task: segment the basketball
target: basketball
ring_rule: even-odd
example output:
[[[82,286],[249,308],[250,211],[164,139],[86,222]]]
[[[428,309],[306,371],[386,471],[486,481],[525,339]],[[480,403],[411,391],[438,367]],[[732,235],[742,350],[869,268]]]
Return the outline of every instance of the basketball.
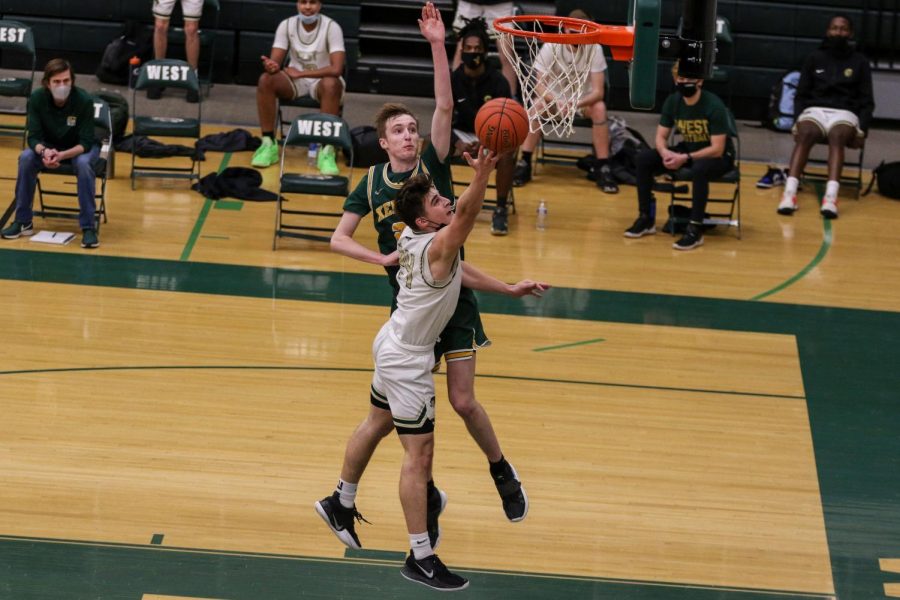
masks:
[[[527,114],[523,106],[511,98],[494,98],[483,105],[476,115],[475,124],[475,133],[484,147],[498,154],[513,151],[519,147],[524,141],[529,132],[529,122]]]

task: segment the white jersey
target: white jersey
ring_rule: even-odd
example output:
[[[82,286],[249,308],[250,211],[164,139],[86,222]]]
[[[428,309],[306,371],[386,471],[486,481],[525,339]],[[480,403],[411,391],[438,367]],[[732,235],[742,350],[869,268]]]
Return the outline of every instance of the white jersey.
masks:
[[[418,350],[432,348],[456,309],[462,280],[462,271],[458,252],[449,275],[445,280],[435,281],[431,274],[427,253],[436,233],[419,233],[406,226],[398,241],[399,260],[397,308],[390,317],[390,327],[396,340],[402,344]]]
[[[316,27],[311,31],[307,31],[303,26],[299,15],[292,16],[280,23],[276,31],[273,47],[289,51],[289,66],[300,70],[307,71],[328,67],[331,63],[330,54],[336,52],[345,52],[343,32],[339,24],[332,19],[320,13]]]
[[[561,75],[565,66],[572,63],[574,57],[570,46],[566,44],[555,44],[545,43],[542,47],[534,61],[534,69],[544,73],[552,73],[555,81]],[[591,81],[590,74],[607,71],[607,65],[602,46],[595,43],[596,48],[592,60],[584,85],[583,95],[591,91]],[[579,46],[579,52],[590,51],[589,46]]]

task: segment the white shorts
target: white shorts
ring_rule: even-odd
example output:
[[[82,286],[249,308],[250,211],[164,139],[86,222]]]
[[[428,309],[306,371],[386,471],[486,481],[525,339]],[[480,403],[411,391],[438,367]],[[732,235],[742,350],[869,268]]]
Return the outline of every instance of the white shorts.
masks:
[[[493,27],[493,22],[496,18],[513,15],[514,11],[514,2],[503,2],[491,5],[482,5],[473,3],[466,0],[458,0],[457,11],[451,28],[458,32],[465,26],[466,22],[464,19],[472,19],[478,17],[483,17],[487,22],[489,34],[493,37],[497,35]]]
[[[435,364],[433,346],[421,347],[412,347],[398,342],[391,329],[391,323],[387,322],[378,333],[373,344],[373,355],[375,359],[375,371],[372,383],[373,405],[376,398],[387,401],[398,434],[423,434],[433,432],[435,419],[435,395],[434,380],[431,371]]]
[[[317,91],[318,84],[322,79],[316,78],[299,77],[294,79],[289,78],[294,89],[294,95],[293,100],[308,95],[316,101],[320,101]],[[339,77],[342,88],[340,102],[341,106],[343,103],[344,93],[346,86],[344,79]]]
[[[180,0],[184,20],[189,21],[195,21],[201,19],[204,0]],[[171,17],[176,0],[154,0],[152,12],[156,18],[167,19]]]
[[[857,115],[847,110],[820,107],[808,107],[801,113],[797,119],[797,123],[804,121],[812,122],[818,126],[822,132],[823,136],[827,136],[833,127],[837,125],[847,125],[855,128],[858,136],[862,137],[864,134],[859,127],[859,121]],[[796,123],[793,130],[796,134]]]

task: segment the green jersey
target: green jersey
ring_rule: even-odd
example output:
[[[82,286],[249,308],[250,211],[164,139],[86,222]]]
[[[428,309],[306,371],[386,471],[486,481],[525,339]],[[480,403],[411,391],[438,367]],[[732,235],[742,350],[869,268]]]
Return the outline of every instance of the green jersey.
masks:
[[[441,163],[433,146],[429,143],[412,170],[398,173],[391,171],[389,163],[382,163],[371,167],[345,201],[343,210],[363,217],[372,211],[375,228],[378,234],[378,242],[380,253],[387,255],[396,250],[396,243],[405,226],[395,213],[395,200],[402,185],[409,177],[422,173],[428,174],[433,178],[436,188],[441,195],[454,199],[450,168],[449,156]]]
[[[660,119],[660,125],[667,128],[675,127],[682,139],[682,145],[687,152],[694,152],[711,145],[710,137],[714,135],[728,135],[728,116],[727,109],[722,101],[713,93],[701,90],[701,96],[697,103],[691,106],[687,105],[680,94],[674,93],[666,99],[661,110]],[[734,155],[731,140],[726,141],[726,153]]]

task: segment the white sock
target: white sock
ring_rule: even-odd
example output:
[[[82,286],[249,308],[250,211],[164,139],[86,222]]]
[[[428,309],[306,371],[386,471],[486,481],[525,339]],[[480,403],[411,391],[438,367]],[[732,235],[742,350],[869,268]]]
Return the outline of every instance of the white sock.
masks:
[[[799,185],[799,179],[790,175],[786,180],[784,194],[787,196],[796,196]]]
[[[419,534],[410,534],[409,536],[411,549],[416,560],[420,560],[434,554],[427,531]]]
[[[339,482],[337,485],[336,490],[339,495],[341,505],[347,508],[353,508],[355,504],[355,499],[357,492],[358,484],[347,482],[339,478]]]
[[[839,181],[829,180],[826,185],[826,189],[824,197],[831,202],[836,201],[838,193],[839,187]]]

